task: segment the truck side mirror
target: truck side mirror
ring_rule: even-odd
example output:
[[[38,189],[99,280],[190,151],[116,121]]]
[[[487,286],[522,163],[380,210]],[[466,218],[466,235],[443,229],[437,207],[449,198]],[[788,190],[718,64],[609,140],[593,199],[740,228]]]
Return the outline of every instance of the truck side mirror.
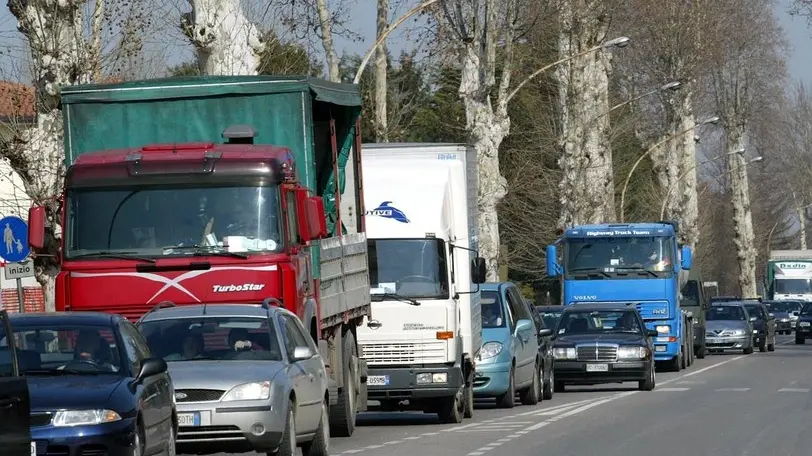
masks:
[[[45,242],[45,206],[34,206],[29,209],[28,222],[28,242],[30,246],[36,249],[43,249]]]
[[[306,198],[305,205],[307,224],[311,240],[312,239],[321,239],[327,237],[328,234],[326,224],[326,220],[324,206],[324,202],[322,198],[317,196]]]
[[[487,270],[485,258],[477,257],[472,260],[471,265],[471,279],[473,283],[478,284],[485,283],[487,278]]]
[[[557,262],[557,247],[554,245],[549,245],[546,249],[546,265],[547,273],[548,277],[557,277],[560,273],[560,268]]]
[[[692,253],[690,247],[686,246],[682,246],[681,253],[681,268],[684,270],[690,270],[692,263]]]

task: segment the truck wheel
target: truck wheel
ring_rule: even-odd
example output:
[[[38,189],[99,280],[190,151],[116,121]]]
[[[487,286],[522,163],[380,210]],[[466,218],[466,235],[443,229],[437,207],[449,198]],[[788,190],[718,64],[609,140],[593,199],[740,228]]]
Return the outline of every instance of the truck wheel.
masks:
[[[450,424],[456,424],[462,422],[464,414],[464,409],[465,407],[463,393],[465,387],[463,386],[455,395],[443,399],[443,403],[438,414],[439,418],[443,423]]]
[[[514,370],[512,367],[509,376],[509,383],[507,391],[501,395],[496,397],[497,407],[502,408],[513,408],[515,405],[515,393],[516,395],[514,376]]]
[[[683,344],[680,348],[681,355],[680,360],[680,369],[684,369],[683,370],[687,368],[687,356],[686,349],[684,345]]]
[[[666,362],[667,368],[670,371],[675,372],[679,372],[682,364],[682,358],[681,353],[680,353],[670,360]]]
[[[536,361],[535,367],[535,371],[533,376],[533,380],[530,386],[521,391],[520,392],[520,399],[523,405],[535,405],[539,403],[540,382],[541,382],[539,370],[540,370],[540,364]]]
[[[474,412],[474,403],[473,382],[470,386],[466,386],[464,390],[464,396],[465,400],[464,409],[464,418],[473,418]]]
[[[357,374],[357,348],[354,335],[351,331],[347,331],[342,338],[342,352],[343,363],[342,370],[343,386],[339,391],[337,401],[334,407],[330,407],[330,427],[331,435],[342,437],[349,437],[354,433],[357,410],[358,396],[358,392],[356,388]]]

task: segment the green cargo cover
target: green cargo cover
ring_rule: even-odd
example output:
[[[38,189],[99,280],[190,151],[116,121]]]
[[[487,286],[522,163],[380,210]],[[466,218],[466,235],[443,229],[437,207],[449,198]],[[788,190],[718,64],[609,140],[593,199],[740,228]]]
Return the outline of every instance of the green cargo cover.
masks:
[[[353,145],[355,122],[361,112],[361,100],[358,85],[339,84],[308,77],[247,76],[168,78],[112,84],[69,86],[63,88],[61,97],[65,127],[66,165],[70,165],[80,154],[101,150],[140,147],[148,144],[194,142],[201,141],[221,143],[223,130],[232,125],[249,124],[259,133],[254,143],[289,147],[293,151],[300,181],[324,197],[329,232],[335,234],[336,207],[333,192],[334,181],[329,132],[330,113],[335,118],[339,151],[339,184],[342,195],[345,187],[344,169]]]

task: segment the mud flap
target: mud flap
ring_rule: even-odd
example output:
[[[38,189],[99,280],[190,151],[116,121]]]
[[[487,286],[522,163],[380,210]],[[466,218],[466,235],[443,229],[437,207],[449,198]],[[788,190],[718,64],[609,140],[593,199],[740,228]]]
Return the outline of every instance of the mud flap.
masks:
[[[368,409],[367,385],[368,369],[367,360],[362,359],[358,359],[358,370],[360,383],[359,388],[359,396],[357,406],[357,412],[367,411]]]

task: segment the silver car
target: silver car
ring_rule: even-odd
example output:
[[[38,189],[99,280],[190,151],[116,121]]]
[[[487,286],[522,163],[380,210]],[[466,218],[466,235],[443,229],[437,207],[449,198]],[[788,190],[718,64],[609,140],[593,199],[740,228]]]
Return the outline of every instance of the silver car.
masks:
[[[749,315],[744,305],[737,302],[721,302],[713,304],[706,312],[706,346],[709,351],[742,350],[746,355],[754,352],[753,337],[753,329],[749,319]]]
[[[297,446],[301,446],[305,456],[325,456],[329,455],[328,384],[324,363],[315,344],[295,314],[282,308],[268,305],[220,304],[174,306],[161,304],[140,319],[138,326],[154,353],[167,361],[175,389],[178,426],[177,444],[179,452],[204,453],[255,451],[288,456],[295,454]]]

